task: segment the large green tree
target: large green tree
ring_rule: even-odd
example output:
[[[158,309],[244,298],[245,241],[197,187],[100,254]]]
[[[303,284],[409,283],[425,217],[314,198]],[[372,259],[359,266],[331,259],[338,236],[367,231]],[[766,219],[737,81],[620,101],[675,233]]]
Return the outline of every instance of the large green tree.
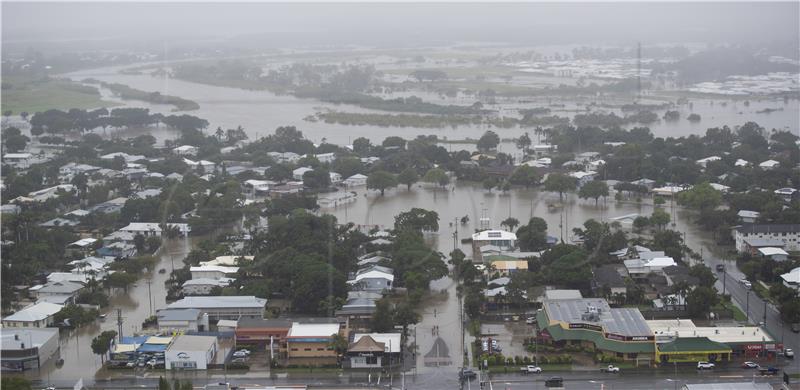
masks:
[[[556,173],[551,173],[547,178],[544,183],[545,191],[555,192],[559,193],[560,200],[563,200],[564,193],[570,192],[575,190],[576,186],[576,179],[567,175]]]
[[[397,178],[398,182],[407,186],[407,190],[410,190],[411,186],[419,180],[419,176],[416,170],[412,167],[408,167],[399,174]]]
[[[595,180],[589,182],[585,184],[579,189],[578,196],[584,199],[594,199],[597,206],[600,197],[606,198],[609,194],[609,190],[607,185],[603,181]]]
[[[384,196],[385,190],[393,187],[397,186],[398,182],[396,176],[386,171],[380,170],[372,173],[367,177],[367,188],[376,190],[380,191],[382,197]]]

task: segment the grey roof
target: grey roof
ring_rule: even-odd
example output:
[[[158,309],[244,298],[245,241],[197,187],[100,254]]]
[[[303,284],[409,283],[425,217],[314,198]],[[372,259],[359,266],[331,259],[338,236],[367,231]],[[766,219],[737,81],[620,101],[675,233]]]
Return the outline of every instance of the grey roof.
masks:
[[[2,351],[20,350],[24,343],[26,348],[39,347],[54,338],[58,338],[59,332],[58,328],[4,328],[0,333],[2,340]],[[17,339],[14,338],[17,334]]]
[[[247,318],[243,318],[237,321],[237,329],[250,328],[290,328],[292,324],[292,321],[287,319],[267,319]]]
[[[205,336],[185,335],[186,334],[177,336],[169,347],[170,350],[185,351],[207,351],[216,343],[217,339],[215,336]]]
[[[737,231],[744,234],[774,233],[796,233],[800,232],[800,224],[746,224],[736,228]]]
[[[224,307],[241,308],[264,308],[268,300],[251,296],[211,296],[207,297],[199,296],[193,296],[191,297],[186,297],[167,306],[167,309],[196,308],[200,309],[207,308],[220,308]]]
[[[39,294],[43,293],[66,294],[71,294],[83,288],[81,284],[65,281],[63,282],[51,282],[46,284],[40,289],[38,291]]]
[[[200,310],[196,309],[165,309],[157,312],[158,321],[182,321],[197,320],[200,314]]]
[[[621,287],[625,287],[625,283],[622,277],[619,273],[614,265],[605,265],[594,269],[594,279],[598,287],[599,286],[607,286],[610,288]]]
[[[579,323],[603,326],[605,332],[612,333],[623,336],[651,336],[652,332],[638,309],[634,308],[625,308],[611,309],[605,299],[595,298],[585,298],[583,299],[549,300],[545,300],[543,305],[547,311],[548,317],[552,320],[575,324]],[[599,322],[581,318],[589,306],[600,309]]]
[[[745,238],[743,241],[752,247],[776,247],[783,248],[786,244],[780,240],[776,239],[766,238]]]

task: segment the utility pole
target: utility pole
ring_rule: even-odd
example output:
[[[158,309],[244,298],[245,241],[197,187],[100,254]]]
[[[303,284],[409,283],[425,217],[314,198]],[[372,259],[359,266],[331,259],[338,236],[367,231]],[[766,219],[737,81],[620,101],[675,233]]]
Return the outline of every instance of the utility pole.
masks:
[[[454,252],[457,248],[458,242],[457,244],[458,238],[458,224],[459,222],[457,217],[455,218],[454,219],[454,225],[453,225],[455,229],[453,235],[453,241],[454,249],[453,248]]]
[[[153,302],[151,292],[151,288],[152,280],[150,279],[147,280],[148,290],[149,310],[150,316],[154,315],[153,314]]]
[[[117,315],[118,335],[118,339],[120,343],[122,343],[123,331],[122,332],[123,324],[123,318],[121,315],[121,309],[117,309]]]
[[[767,301],[768,300],[764,299],[764,307],[763,322],[764,326],[766,326],[767,320],[767,310],[768,308]]]
[[[746,297],[746,322],[749,323],[749,300],[750,290],[747,290]]]

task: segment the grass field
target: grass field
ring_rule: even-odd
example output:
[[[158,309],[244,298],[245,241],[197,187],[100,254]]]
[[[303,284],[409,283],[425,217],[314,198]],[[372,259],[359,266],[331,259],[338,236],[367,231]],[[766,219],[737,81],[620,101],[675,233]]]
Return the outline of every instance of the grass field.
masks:
[[[2,93],[2,111],[11,110],[14,115],[24,111],[32,115],[36,112],[41,112],[50,109],[67,109],[74,108],[85,109],[116,106],[116,103],[103,101],[99,93],[95,88],[82,85],[68,80],[50,79],[34,79],[8,78],[4,77]]]

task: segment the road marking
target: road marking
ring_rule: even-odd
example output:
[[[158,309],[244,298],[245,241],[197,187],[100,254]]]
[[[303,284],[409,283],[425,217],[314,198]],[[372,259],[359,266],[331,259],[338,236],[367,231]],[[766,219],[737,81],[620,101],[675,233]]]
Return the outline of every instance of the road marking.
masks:
[[[721,378],[744,378],[744,376],[742,375],[735,376],[735,375],[733,376],[718,376]]]

